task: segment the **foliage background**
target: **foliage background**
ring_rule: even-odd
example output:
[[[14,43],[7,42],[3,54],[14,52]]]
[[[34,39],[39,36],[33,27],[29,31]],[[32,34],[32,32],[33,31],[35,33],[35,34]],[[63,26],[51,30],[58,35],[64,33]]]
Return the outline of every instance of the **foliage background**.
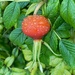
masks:
[[[38,68],[35,75],[43,75],[65,75],[75,75],[75,0],[47,0],[39,10],[37,13],[38,15],[42,15],[49,19],[49,20],[51,24],[51,29],[49,33],[47,35],[43,37],[43,40],[48,43],[52,50],[56,53],[58,53],[62,55],[61,57],[57,57],[52,54],[49,50],[48,48],[43,45],[42,44],[42,48],[40,58],[41,62],[45,65],[44,69],[44,73],[41,73]],[[29,75],[31,74],[28,69],[27,71],[25,68],[27,63],[31,60],[32,60],[32,51],[33,39],[23,34],[21,27],[22,26],[22,22],[25,17],[29,15],[32,15],[37,6],[41,0],[15,0],[16,1],[12,0],[1,0],[0,3],[0,75]],[[32,73],[36,70],[34,70],[30,72],[32,72]],[[53,63],[55,64],[50,64]],[[67,67],[66,65],[67,63]],[[45,0],[42,0],[43,1]]]

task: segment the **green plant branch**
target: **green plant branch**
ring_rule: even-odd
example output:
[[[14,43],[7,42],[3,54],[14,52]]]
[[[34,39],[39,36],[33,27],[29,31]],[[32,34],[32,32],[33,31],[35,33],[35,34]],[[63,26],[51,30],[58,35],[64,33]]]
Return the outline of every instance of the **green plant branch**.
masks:
[[[36,62],[37,62],[37,57],[38,49],[39,45],[38,47],[39,43],[39,41],[38,40],[34,40],[33,43],[33,63],[29,66],[25,67],[25,69],[31,68],[32,69],[33,69]]]
[[[39,60],[40,56],[41,46],[42,40],[40,40],[38,44],[39,45],[38,48],[38,53],[37,58],[39,66],[40,71],[43,73],[43,69],[41,63],[40,62],[40,58]]]
[[[38,55],[37,58],[39,62],[40,53],[41,49],[41,39],[38,44],[39,45],[38,48]]]
[[[45,3],[45,1],[41,1],[37,6],[36,9],[35,9],[33,14],[36,15],[41,6]]]
[[[33,43],[33,61],[36,62],[37,58],[37,54],[38,44],[37,40],[34,40]]]
[[[52,49],[46,42],[42,41],[42,42],[52,53],[56,56],[61,56],[61,54],[56,54]]]

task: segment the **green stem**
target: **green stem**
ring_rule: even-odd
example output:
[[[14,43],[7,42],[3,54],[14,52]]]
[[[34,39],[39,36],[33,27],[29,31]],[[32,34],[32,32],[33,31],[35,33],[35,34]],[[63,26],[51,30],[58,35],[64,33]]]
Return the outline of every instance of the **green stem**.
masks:
[[[53,32],[55,33],[59,40],[61,40],[60,36],[56,33],[56,31]]]
[[[33,61],[36,62],[37,58],[37,54],[38,44],[37,40],[34,40],[33,43]]]
[[[33,59],[36,63],[37,60],[39,60],[41,48],[41,42],[43,41],[39,40],[34,40],[33,43]]]
[[[37,57],[39,44],[39,40],[34,40],[33,43],[33,63],[29,66],[24,69],[32,68],[33,69],[35,65],[35,64],[37,61]]]
[[[61,56],[61,54],[56,54],[52,49],[46,42],[42,41],[45,46],[56,56]]]
[[[40,62],[40,58],[39,60],[40,56],[41,46],[42,40],[34,40],[33,51],[33,66],[34,64],[37,60],[39,67],[40,71],[43,72],[43,70],[42,66]]]
[[[42,40],[40,40],[38,44],[39,45],[38,48],[38,53],[37,58],[39,66],[40,71],[43,73],[43,69],[41,63],[40,62],[40,58],[39,60],[40,56],[41,46]]]
[[[45,3],[45,1],[41,1],[36,8],[33,14],[36,15],[41,6]]]
[[[40,60],[39,61],[40,56],[41,46],[41,41],[42,43],[41,39],[38,44],[39,45],[38,48],[38,57],[37,58],[39,62]]]

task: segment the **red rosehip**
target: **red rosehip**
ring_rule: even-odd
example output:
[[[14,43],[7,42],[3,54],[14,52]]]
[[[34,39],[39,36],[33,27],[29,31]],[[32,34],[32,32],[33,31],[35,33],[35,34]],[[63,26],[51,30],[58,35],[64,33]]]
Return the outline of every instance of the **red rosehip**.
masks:
[[[24,33],[25,34],[30,37],[34,39],[40,39],[46,34],[47,34],[50,29],[50,23],[49,22],[44,16],[40,15],[31,15],[27,17],[23,20],[22,25],[22,30]]]

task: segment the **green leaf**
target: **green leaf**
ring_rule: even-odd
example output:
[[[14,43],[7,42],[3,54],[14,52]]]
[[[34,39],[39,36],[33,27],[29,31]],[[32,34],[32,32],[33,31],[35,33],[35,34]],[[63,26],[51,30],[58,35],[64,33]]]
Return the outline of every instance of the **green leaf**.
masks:
[[[3,66],[3,62],[0,58],[0,70]]]
[[[72,27],[68,25],[68,24],[64,22],[55,30],[70,30],[71,28]]]
[[[27,37],[23,34],[22,29],[18,28],[16,28],[16,29],[12,31],[9,37],[10,41],[14,44],[20,46],[23,44],[26,38]]]
[[[33,39],[29,37],[25,40],[25,43],[31,51],[32,48],[33,46]]]
[[[49,33],[48,32],[46,36],[45,36],[43,40],[49,44],[50,42],[51,30]]]
[[[23,49],[22,52],[24,56],[24,58],[26,61],[30,61],[32,58],[32,54],[31,50]]]
[[[62,56],[67,63],[68,64],[72,67],[70,68],[75,68],[75,44],[67,40],[60,40],[59,45],[59,49],[62,55]]]
[[[22,54],[22,52],[20,52],[20,53],[16,59],[16,61],[14,61],[14,66],[18,68],[25,68],[25,66],[26,64]]]
[[[71,72],[65,69],[64,71],[64,75],[71,75]]]
[[[7,57],[4,62],[4,64],[8,67],[10,67],[13,63],[15,58],[13,57],[15,56],[10,56],[12,57]]]
[[[11,1],[20,2],[29,1],[31,0],[0,0],[1,1]]]
[[[61,4],[61,2],[64,0],[59,0]]]
[[[3,21],[3,18],[1,16],[0,19],[0,25]],[[0,12],[0,14],[1,14],[1,13]]]
[[[13,0],[0,0],[1,1],[15,1]]]
[[[16,73],[18,72],[12,72],[12,75],[25,75],[26,73],[27,72]]]
[[[40,0],[30,0],[31,3],[36,3],[42,1]]]
[[[61,38],[69,38],[71,36],[69,31],[67,30],[58,30],[56,31],[57,33],[60,37]]]
[[[42,45],[42,47],[40,57],[40,61],[46,65],[46,66],[50,66],[49,65],[50,54],[51,56],[52,54],[46,46]]]
[[[29,1],[31,0],[13,0],[16,2],[20,2]]]
[[[3,1],[5,2],[0,2],[1,8],[3,11],[5,9],[8,4],[8,1]]]
[[[12,55],[15,57],[17,57],[19,53],[19,52],[18,48],[14,48],[12,52]]]
[[[12,72],[8,71],[4,74],[7,75],[11,75],[11,73]]]
[[[45,75],[45,73],[43,73],[39,70],[37,70],[35,75]]]
[[[73,71],[73,75],[75,75],[75,68]]]
[[[54,23],[52,28],[55,29],[57,29],[64,21],[59,15]]]
[[[14,26],[17,20],[20,13],[20,8],[18,3],[14,2],[13,2],[9,4],[6,8],[4,12],[3,17],[4,24],[7,29],[9,29],[13,26]]]
[[[43,9],[43,15],[44,15],[49,18],[52,18],[57,15],[59,7],[59,0],[48,0],[48,1],[47,5],[46,3]]]
[[[22,22],[25,17],[26,17],[25,14],[21,14],[18,19],[17,24],[17,25],[18,28],[22,28]]]
[[[35,63],[32,70],[31,71],[30,75],[36,75],[36,73],[38,65],[39,64]]]
[[[63,74],[65,67],[64,63],[62,62],[58,64],[55,68],[51,70],[51,75],[63,75]]]
[[[13,67],[10,69],[14,72],[20,73],[21,72],[25,72],[25,70],[23,69]]]
[[[23,8],[27,6],[29,2],[30,1],[25,1],[27,2],[19,2],[20,8]],[[22,1],[23,0],[21,0],[21,1]]]
[[[4,59],[10,55],[10,52],[9,52],[7,47],[3,44],[1,42],[0,47],[0,58],[3,59]]]
[[[27,15],[34,11],[38,3],[34,3],[30,5],[26,13],[26,15]]]
[[[4,59],[8,56],[10,55],[5,51],[4,50],[0,50],[0,58],[3,59]]]
[[[50,60],[49,65],[53,67],[55,67],[62,62],[62,58],[57,57],[53,55],[51,57],[50,55]]]
[[[7,67],[3,66],[0,70],[0,75],[11,75],[11,73],[9,69]]]
[[[50,36],[50,45],[52,49],[53,50],[57,52],[58,43],[58,39],[55,33],[53,32],[55,31],[53,31]]]
[[[70,30],[71,28],[67,23],[63,22],[56,30],[57,34],[62,38],[68,38],[72,35],[70,35]]]
[[[60,8],[60,14],[65,21],[69,24],[75,28],[75,15],[74,17],[75,13],[75,4],[73,0],[63,0],[63,1]]]

